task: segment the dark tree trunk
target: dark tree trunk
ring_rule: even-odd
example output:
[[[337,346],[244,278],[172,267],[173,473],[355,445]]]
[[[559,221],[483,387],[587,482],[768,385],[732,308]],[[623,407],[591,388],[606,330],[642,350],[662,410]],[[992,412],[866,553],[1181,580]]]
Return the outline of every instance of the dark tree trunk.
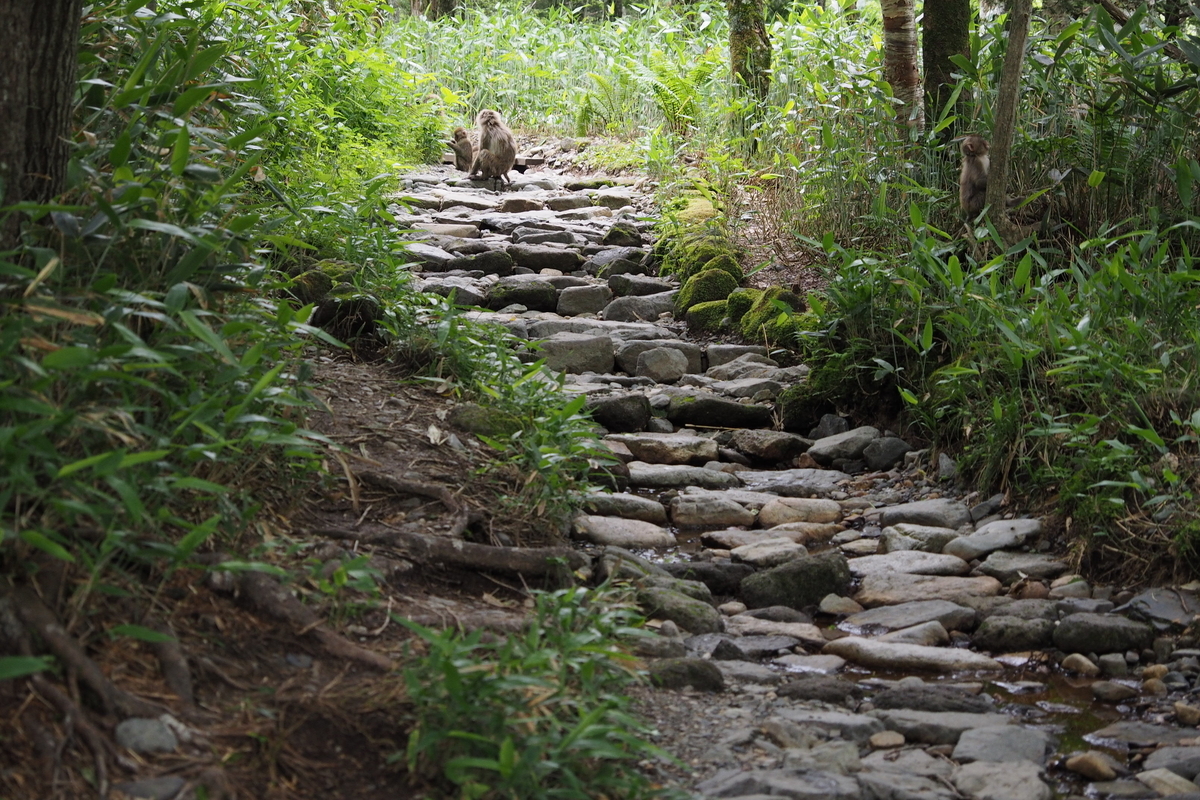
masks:
[[[1011,244],[1020,238],[1020,231],[1008,218],[1006,204],[1011,147],[1014,136],[1025,51],[1031,13],[1032,0],[1013,0],[1008,26],[1008,42],[998,88],[990,150],[990,163],[986,200],[990,208],[989,217],[1004,241]]]
[[[454,13],[457,7],[457,0],[412,0],[412,13],[433,20],[448,16]]]
[[[763,0],[727,0],[730,30],[730,56],[731,72],[735,90],[747,105],[735,121],[735,127],[740,135],[748,133],[760,109],[765,103],[770,85],[770,73],[772,54],[771,44],[765,25]]]
[[[82,0],[0,0],[0,84],[0,206],[24,201],[47,202],[64,189],[68,157],[72,103],[76,87],[76,71]],[[0,228],[0,250],[16,246],[19,219],[11,214]]]
[[[925,95],[925,118],[934,124],[939,120],[942,109],[952,93],[956,81],[951,74],[955,68],[949,57],[957,54],[970,57],[970,32],[971,10],[970,0],[925,0],[922,24],[922,42]]]

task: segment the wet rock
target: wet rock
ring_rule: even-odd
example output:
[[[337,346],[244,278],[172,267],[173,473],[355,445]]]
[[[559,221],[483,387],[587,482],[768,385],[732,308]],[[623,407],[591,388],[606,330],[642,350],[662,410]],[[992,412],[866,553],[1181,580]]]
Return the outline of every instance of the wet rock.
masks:
[[[774,537],[783,536],[789,538],[796,542],[810,545],[823,543],[829,540],[842,530],[841,525],[835,523],[791,522],[773,526],[764,533]]]
[[[780,650],[790,650],[801,642],[800,640],[786,636],[756,636],[752,635],[726,639],[719,643],[712,651],[712,658],[720,660],[731,660],[754,661],[778,655]]]
[[[1175,702],[1173,705],[1176,717],[1180,724],[1190,726],[1194,726],[1200,723],[1200,707],[1193,706],[1182,702]]]
[[[669,620],[688,632],[695,633],[719,632],[723,628],[721,615],[712,605],[688,596],[680,592],[662,587],[651,586],[638,590],[637,595],[638,603],[652,618]]]
[[[624,394],[589,398],[586,405],[594,420],[608,430],[615,433],[644,431],[651,415],[648,398],[641,394],[630,393]]]
[[[1083,613],[1071,615],[1063,619],[1055,630],[1053,638],[1055,646],[1066,652],[1085,652],[1104,653],[1123,652],[1130,649],[1139,650],[1148,647],[1153,637],[1153,630],[1149,625],[1113,615]]]
[[[1052,793],[1050,787],[1041,780],[1038,765],[1028,762],[1009,762],[999,763],[978,761],[961,767],[954,773],[953,782],[958,790],[973,800],[1050,800]]]
[[[884,553],[906,550],[914,550],[941,554],[946,544],[960,536],[954,529],[904,523],[885,528],[882,533],[880,551]]]
[[[675,296],[678,292],[670,291],[653,295],[619,297],[612,301],[602,312],[602,318],[606,320],[625,321],[655,321],[663,314],[673,312]]]
[[[717,459],[717,443],[711,439],[687,434],[634,433],[630,434],[609,435],[605,440],[623,443],[639,461],[657,464],[701,464]]]
[[[1158,797],[1157,793],[1148,787],[1133,779],[1125,780],[1120,779],[1113,781],[1094,782],[1089,788],[1096,796],[1106,798],[1110,800],[1133,800],[1143,798]]]
[[[780,525],[799,522],[808,523],[832,523],[841,519],[842,513],[840,505],[832,500],[805,498],[784,498],[774,499],[765,504],[759,513],[758,518],[760,526],[770,529]]]
[[[173,730],[162,719],[133,717],[124,720],[117,725],[114,732],[115,738],[118,745],[138,753],[174,752],[178,746],[178,740]]]
[[[790,654],[778,657],[771,662],[791,673],[805,673],[817,676],[826,676],[833,675],[840,671],[845,665],[845,660],[837,656],[807,655]]]
[[[593,259],[585,263],[583,268],[585,272],[606,280],[623,275],[638,276],[650,276],[653,272],[652,266],[644,262],[621,258],[612,260],[603,264],[599,264]],[[675,289],[674,284],[669,284],[667,291]],[[627,296],[649,296],[639,294]]]
[[[646,488],[667,489],[688,486],[698,486],[711,489],[733,488],[741,485],[740,479],[736,476],[725,472],[699,467],[680,465],[650,464],[644,462],[636,461],[629,464],[631,485]]]
[[[1003,669],[999,663],[984,655],[957,648],[945,648],[886,642],[854,636],[850,636],[827,643],[821,653],[837,655],[853,663],[870,668],[906,671],[952,672],[966,670],[984,670],[993,671]]]
[[[651,341],[635,340],[621,342],[616,349],[616,359],[617,365],[621,370],[631,374],[636,372],[640,356],[650,350],[658,348],[670,348],[683,354],[686,358],[686,373],[699,373],[701,366],[702,352],[700,347],[694,343],[669,340],[657,340]]]
[[[728,445],[755,461],[772,464],[789,461],[807,450],[810,441],[794,434],[778,431],[742,429],[734,432]]]
[[[1167,769],[1156,769],[1142,772],[1134,776],[1137,780],[1155,791],[1161,796],[1168,796],[1200,792],[1200,787],[1191,781]]]
[[[643,242],[641,233],[632,225],[618,222],[612,225],[602,238],[601,243],[608,246],[633,247],[640,246]]]
[[[562,230],[551,231],[527,226],[515,228],[510,236],[514,244],[528,244],[532,245],[557,243],[570,245],[575,244],[582,244],[585,240],[570,231]]]
[[[1012,601],[996,608],[982,611],[981,615],[985,618],[998,615],[1016,617],[1027,620],[1036,620],[1034,619],[1057,621],[1059,616],[1055,602],[1041,599],[1025,599]]]
[[[885,527],[905,523],[936,527],[956,529],[969,522],[969,514],[964,504],[956,500],[940,498],[938,499],[917,501],[884,508],[880,514],[880,524]],[[945,552],[962,557],[960,553],[944,550]]]
[[[897,686],[883,690],[872,698],[875,707],[882,709],[908,709],[933,712],[989,713],[995,710],[995,706],[987,696],[973,695],[957,689],[933,684],[916,686]]]
[[[1102,674],[1108,677],[1123,677],[1128,675],[1128,663],[1125,659],[1124,655],[1119,653],[1101,655],[1098,659],[1098,665]]]
[[[1165,747],[1154,751],[1147,756],[1143,765],[1147,770],[1167,769],[1189,780],[1194,780],[1200,772],[1200,747],[1194,746],[1185,747]]]
[[[978,568],[981,573],[997,578],[1005,585],[1010,585],[1025,577],[1037,580],[1053,578],[1067,571],[1069,565],[1048,555],[1005,551],[994,551]]]
[[[854,682],[842,679],[820,675],[810,675],[790,680],[776,690],[777,696],[795,700],[816,700],[837,705],[845,705],[848,700],[854,701],[862,698],[863,694],[862,689]]]
[[[1027,539],[1038,534],[1041,529],[1041,521],[1034,519],[996,521],[983,526],[971,535],[962,537],[949,543],[944,547],[943,552],[954,554],[968,561],[984,557],[997,550],[1014,549],[1024,544]]]
[[[1159,745],[1177,745],[1182,739],[1193,739],[1200,736],[1200,732],[1193,728],[1176,728],[1131,720],[1123,720],[1109,725],[1086,736],[1085,740],[1094,743],[1116,742],[1144,747]]]
[[[754,569],[745,564],[710,562],[665,563],[662,568],[675,577],[703,582],[716,595],[737,595],[741,582],[745,577],[754,573]]]
[[[731,428],[761,428],[770,426],[771,413],[769,408],[761,405],[745,404],[717,396],[673,397],[667,411],[667,418],[676,425],[717,426]]]
[[[995,652],[1005,653],[1032,650],[1048,646],[1051,642],[1054,629],[1054,622],[1047,619],[1023,619],[1019,617],[996,614],[984,620],[972,636],[972,645],[978,648]]]
[[[1118,703],[1135,698],[1139,693],[1137,689],[1117,683],[1108,681],[1096,681],[1091,687],[1094,697],[1101,702],[1110,703]]]
[[[1053,745],[1050,736],[1042,730],[1014,725],[995,726],[964,731],[958,741],[951,757],[960,764],[976,761],[1005,762],[1027,761],[1039,765],[1043,765],[1047,751]]]
[[[1074,653],[1065,657],[1061,663],[1062,668],[1069,671],[1078,673],[1089,677],[1099,675],[1099,667],[1085,656],[1079,653]]]
[[[1119,766],[1112,757],[1100,751],[1092,750],[1072,756],[1066,760],[1065,767],[1069,770],[1083,776],[1091,781],[1111,781],[1117,776]]]
[[[760,797],[779,796],[803,800],[861,800],[858,783],[854,778],[827,772],[783,769],[750,771],[722,770],[709,779],[698,784],[697,789],[707,798],[740,798],[744,800],[756,800]]]
[[[912,447],[902,439],[895,437],[881,437],[868,443],[862,453],[862,457],[870,470],[877,471],[885,471],[902,461],[905,454],[911,451]]]
[[[949,634],[943,626],[935,620],[892,632],[877,637],[877,641],[920,645],[932,647],[947,645],[950,640]]]
[[[877,428],[864,426],[841,433],[819,439],[814,442],[807,452],[817,463],[828,466],[838,459],[859,459],[869,444],[881,436]]]
[[[577,538],[597,544],[610,545],[625,548],[650,548],[675,546],[676,542],[674,535],[665,529],[652,523],[639,520],[589,515],[578,515],[573,521],[573,534]]]
[[[1001,585],[996,579],[985,576],[975,578],[914,575],[903,573],[883,573],[864,577],[859,591],[853,598],[866,608],[887,605],[896,605],[915,601],[932,599],[957,600],[966,596],[992,596],[999,592]]]
[[[596,491],[583,496],[583,508],[598,516],[619,517],[664,525],[667,521],[666,510],[660,501],[629,494],[614,494]]]
[[[869,713],[879,719],[887,729],[899,731],[910,741],[928,744],[957,744],[963,732],[973,729],[1010,725],[1014,719],[1003,714],[989,713],[937,712],[901,709],[877,709]]]
[[[821,598],[830,593],[843,593],[849,585],[851,577],[845,557],[838,553],[825,553],[820,555],[801,557],[779,566],[748,576],[741,583],[742,600],[751,607],[783,605],[798,609],[818,604]]]
[[[681,527],[721,525],[725,526],[752,525],[756,516],[738,503],[713,495],[679,495],[672,499],[670,506],[671,518],[676,525]]]
[[[725,680],[719,669],[710,661],[694,658],[662,659],[651,663],[647,667],[651,680],[657,687],[669,689],[679,689],[689,686],[698,691],[717,692],[724,692]]]
[[[808,614],[791,607],[783,605],[775,605],[751,609],[737,616],[741,617],[783,623],[811,623],[812,619]]]
[[[948,630],[968,630],[975,625],[976,612],[972,609],[944,600],[922,600],[891,606],[884,606],[857,613],[845,619],[839,626],[846,630],[884,631],[900,629],[930,621],[938,621]]]
[[[850,569],[853,574],[859,577],[893,572],[898,573],[951,576],[964,574],[970,570],[970,566],[965,561],[955,556],[910,550],[891,553],[867,556],[855,559],[850,564]]]
[[[769,538],[761,541],[734,548],[731,552],[731,556],[736,560],[746,563],[758,568],[768,568],[780,565],[801,557],[807,556],[808,550],[804,546],[786,538]]]

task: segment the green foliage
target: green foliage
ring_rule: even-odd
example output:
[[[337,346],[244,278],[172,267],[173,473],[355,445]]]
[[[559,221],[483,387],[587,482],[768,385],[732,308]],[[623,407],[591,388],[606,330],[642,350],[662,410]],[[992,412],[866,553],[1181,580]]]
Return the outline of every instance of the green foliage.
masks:
[[[413,712],[407,750],[401,755],[412,775],[453,787],[463,798],[593,798],[599,796],[642,798],[670,796],[671,792],[654,788],[636,767],[641,758],[670,758],[641,737],[647,730],[626,712],[629,704],[623,688],[636,679],[635,661],[618,642],[639,634],[640,618],[612,590],[576,588],[534,595],[535,608],[524,631],[484,643],[481,633],[436,632],[397,618],[421,638],[425,650],[405,668],[404,675]]]
[[[728,310],[730,319],[735,322],[740,322],[756,301],[761,295],[761,290],[746,287],[739,289],[731,293],[728,298]]]
[[[796,333],[801,330],[809,330],[815,327],[810,318],[804,319],[802,324],[799,317],[794,313],[805,310],[805,302],[785,287],[775,286],[767,289],[756,299],[750,308],[740,319],[740,328],[744,337],[750,341],[765,342],[768,346],[797,344]]]

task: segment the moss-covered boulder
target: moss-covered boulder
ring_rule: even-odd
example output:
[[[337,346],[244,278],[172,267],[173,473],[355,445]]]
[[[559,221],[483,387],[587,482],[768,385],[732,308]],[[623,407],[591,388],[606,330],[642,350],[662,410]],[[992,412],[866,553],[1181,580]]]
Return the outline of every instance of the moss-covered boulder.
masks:
[[[641,233],[631,224],[624,222],[620,222],[615,224],[606,232],[601,241],[604,246],[640,246],[643,242]]]
[[[698,273],[687,280],[680,291],[676,299],[676,305],[677,313],[682,314],[696,304],[726,299],[732,292],[738,288],[737,280],[728,272],[715,269]]]
[[[293,297],[303,305],[314,304],[324,299],[332,290],[334,283],[332,278],[322,270],[312,269],[294,277],[290,291]]]
[[[794,346],[797,327],[794,319],[795,315],[806,311],[806,305],[802,299],[785,287],[775,286],[764,291],[740,320],[741,332],[746,339],[753,341],[764,341],[771,345]]]
[[[667,689],[680,689],[689,686],[697,691],[712,692],[723,692],[725,687],[723,675],[715,664],[710,661],[697,658],[670,658],[653,661],[648,668],[652,683],[656,686]]]
[[[728,303],[728,316],[732,322],[739,323],[755,302],[762,294],[761,290],[747,287],[738,289],[730,294],[727,299]]]
[[[556,288],[545,280],[522,280],[523,276],[502,278],[491,286],[487,294],[488,309],[499,310],[511,305],[520,305],[534,311],[553,311],[557,308],[558,296]]]
[[[681,270],[680,275],[681,279],[689,278],[704,271],[717,270],[726,272],[740,284],[744,277],[744,272],[736,257],[731,253],[724,253],[714,257],[694,268]]]
[[[850,585],[852,577],[845,556],[835,550],[814,556],[804,556],[773,568],[759,572],[745,578],[741,583],[742,599],[751,609],[780,605],[800,609],[816,605],[829,593],[843,595]]]
[[[710,201],[701,197],[693,197],[688,199],[683,207],[674,213],[674,218],[680,223],[687,226],[700,224],[717,216],[717,212]]]
[[[713,606],[672,589],[656,586],[641,588],[637,593],[638,603],[649,617],[670,620],[688,632],[695,634],[719,632],[722,628],[722,616]]]
[[[721,330],[727,318],[727,302],[723,300],[699,303],[692,306],[685,315],[685,320],[691,330],[716,333]]]
[[[495,438],[509,436],[521,430],[521,421],[513,415],[492,407],[488,407],[475,403],[461,403],[453,408],[448,415],[448,421],[456,428],[473,433]]]

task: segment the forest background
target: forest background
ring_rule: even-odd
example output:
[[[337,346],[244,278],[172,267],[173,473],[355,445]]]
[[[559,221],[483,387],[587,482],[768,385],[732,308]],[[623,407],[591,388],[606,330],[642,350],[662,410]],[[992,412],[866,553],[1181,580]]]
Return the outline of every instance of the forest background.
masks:
[[[514,3],[396,9],[376,1],[195,0],[88,4],[60,1],[4,6],[0,26],[14,43],[0,59],[0,179],[5,208],[0,240],[0,516],[5,599],[19,609],[28,577],[52,564],[74,576],[54,612],[82,608],[94,595],[135,596],[217,544],[242,556],[224,570],[266,571],[255,515],[273,499],[328,477],[331,444],[302,426],[308,400],[305,346],[342,344],[312,321],[301,276],[345,264],[344,316],[370,309],[374,347],[402,353],[413,371],[453,382],[463,396],[487,396],[527,422],[496,456],[532,474],[521,500],[560,517],[587,473],[586,420],[529,374],[505,342],[463,324],[453,306],[408,290],[402,241],[389,227],[388,205],[405,167],[439,160],[446,134],[482,108],[499,108],[524,136],[592,137],[581,159],[591,169],[644,171],[656,182],[667,242],[717,235],[740,245],[746,272],[799,263],[820,277],[794,301],[782,302],[770,344],[793,350],[814,368],[802,405],[845,412],[880,406],[905,430],[958,457],[968,481],[1056,515],[1083,569],[1133,579],[1193,574],[1200,561],[1200,324],[1200,274],[1195,263],[1200,165],[1200,16],[1178,1],[1134,8],[1049,2],[1033,11],[1014,95],[1007,194],[1021,201],[963,225],[957,207],[957,135],[997,131],[1006,50],[1023,12],[954,2],[845,6],[747,2],[525,7]],[[32,652],[0,659],[0,679],[35,674],[67,662]],[[119,634],[150,642],[153,632],[138,621]]]

